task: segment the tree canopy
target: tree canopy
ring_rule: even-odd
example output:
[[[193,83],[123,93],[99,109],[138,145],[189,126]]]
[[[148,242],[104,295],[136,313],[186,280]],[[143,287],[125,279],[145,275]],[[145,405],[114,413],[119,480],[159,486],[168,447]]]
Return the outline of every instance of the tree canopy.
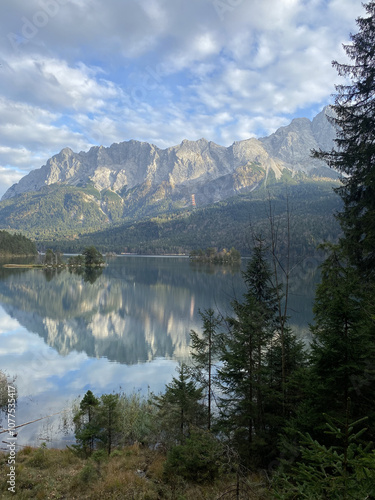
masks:
[[[368,16],[357,18],[358,33],[351,35],[351,43],[343,46],[351,62],[342,64],[334,60],[333,65],[337,70],[339,75],[347,79],[348,83],[336,85],[335,103],[332,107],[333,115],[330,119],[338,129],[334,148],[330,151],[317,151],[314,155],[325,160],[329,166],[343,173],[342,185],[336,190],[344,202],[344,207],[338,217],[344,236],[341,241],[351,260],[365,276],[375,276],[375,172],[374,168],[375,156],[375,48],[375,1],[363,4]]]

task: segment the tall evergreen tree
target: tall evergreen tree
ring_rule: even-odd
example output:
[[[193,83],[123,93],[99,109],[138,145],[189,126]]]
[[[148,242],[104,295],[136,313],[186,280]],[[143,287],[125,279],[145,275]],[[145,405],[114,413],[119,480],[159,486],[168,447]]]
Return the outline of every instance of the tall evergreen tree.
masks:
[[[119,394],[103,394],[100,398],[96,414],[96,420],[99,426],[98,438],[106,448],[109,456],[114,446],[120,442],[121,421],[121,411]]]
[[[90,454],[93,452],[99,429],[98,424],[95,419],[97,410],[99,405],[99,399],[95,397],[91,390],[88,390],[80,403],[79,411],[74,415],[75,435],[77,441],[80,449],[84,452],[85,455]]]
[[[214,394],[213,390],[214,380],[215,357],[218,351],[218,334],[217,329],[221,321],[215,314],[212,308],[200,313],[203,323],[203,331],[200,337],[193,329],[190,334],[191,340],[191,353],[193,362],[192,373],[194,377],[205,391],[207,395],[207,429],[211,430],[212,412],[213,400]]]
[[[312,327],[313,339],[310,356],[311,364],[311,396],[313,403],[313,409],[321,415],[326,412],[339,418],[345,416],[348,397],[352,402],[351,407],[352,417],[374,416],[373,399],[375,388],[375,344],[373,336],[374,321],[371,312],[375,309],[366,297],[367,290],[363,286],[356,269],[348,264],[340,247],[331,247],[329,255],[321,267],[322,279],[317,289],[314,308],[315,321]],[[370,429],[374,424],[374,419],[370,418]]]
[[[353,417],[369,416],[369,427],[374,436],[373,392],[375,388],[375,326],[374,322],[375,284],[375,109],[375,1],[363,4],[367,15],[357,19],[358,33],[350,36],[353,43],[343,46],[350,60],[350,64],[333,63],[339,74],[347,79],[348,83],[336,86],[336,94],[332,120],[338,130],[334,148],[328,152],[319,151],[314,154],[343,174],[342,184],[337,190],[344,203],[343,210],[337,215],[344,234],[338,248],[331,248],[329,256],[322,267],[322,282],[317,291],[315,306],[315,325],[312,330],[315,337],[311,356],[314,385],[312,389],[315,396],[315,407],[334,414],[343,414],[347,398],[351,397]]]
[[[266,410],[269,401],[275,397],[269,384],[269,372],[267,360],[269,352],[272,348],[273,340],[278,328],[278,314],[277,293],[272,281],[272,274],[265,257],[265,249],[263,241],[259,240],[254,249],[253,257],[250,261],[244,274],[244,278],[247,288],[243,302],[233,301],[232,305],[235,316],[228,319],[229,330],[224,339],[221,357],[222,367],[217,371],[223,393],[221,400],[222,418],[222,425],[231,438],[243,461],[248,464],[259,463],[262,459],[258,456],[268,454],[270,422],[271,417]]]
[[[351,262],[358,266],[363,278],[375,278],[375,114],[374,98],[375,94],[375,2],[371,1],[363,5],[368,15],[357,19],[358,33],[351,36],[352,43],[343,46],[352,64],[333,63],[339,74],[349,80],[348,84],[337,85],[333,117],[331,119],[337,128],[336,147],[328,152],[315,152],[315,156],[324,159],[329,165],[343,174],[342,185],[337,190],[344,203],[344,207],[338,218],[344,233],[341,243],[350,257]]]
[[[174,377],[171,383],[167,385],[164,394],[155,397],[154,401],[159,411],[159,417],[163,435],[161,439],[167,444],[183,443],[195,427],[203,427],[205,420],[205,411],[202,403],[203,393],[203,389],[197,387],[195,383],[191,378],[188,372],[186,365],[182,364],[179,368],[178,373],[178,378]]]

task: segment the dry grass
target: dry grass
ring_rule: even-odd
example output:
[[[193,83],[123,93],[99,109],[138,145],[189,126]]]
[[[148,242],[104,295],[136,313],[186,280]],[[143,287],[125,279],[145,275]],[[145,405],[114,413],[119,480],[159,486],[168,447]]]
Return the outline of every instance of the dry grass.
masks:
[[[211,500],[218,499],[235,481],[233,477],[224,476],[211,484],[199,485],[187,483],[178,477],[171,483],[166,483],[163,474],[165,454],[136,446],[132,446],[121,450],[117,450],[109,457],[99,452],[88,460],[81,459],[68,449],[60,450],[40,448],[36,449],[27,447],[18,453],[16,459],[16,494],[7,491],[7,458],[5,454],[0,454],[0,499],[35,499],[40,500],[51,499],[70,500],[79,499],[102,500],[111,499],[154,500],[162,499],[171,500],[197,500],[204,499]],[[242,498],[268,498],[259,492],[255,495]],[[226,500],[235,497],[227,496]]]

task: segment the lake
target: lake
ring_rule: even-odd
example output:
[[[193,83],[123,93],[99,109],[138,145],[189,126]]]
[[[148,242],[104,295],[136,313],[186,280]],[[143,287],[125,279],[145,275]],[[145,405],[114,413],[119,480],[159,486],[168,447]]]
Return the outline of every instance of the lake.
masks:
[[[108,265],[97,273],[79,275],[65,270],[59,271],[36,269],[7,269],[0,266],[0,368],[10,375],[16,375],[19,398],[17,413],[17,425],[70,408],[74,399],[91,389],[95,395],[117,391],[161,392],[174,375],[179,362],[189,362],[189,333],[191,329],[201,331],[200,309],[212,308],[224,315],[231,314],[230,302],[234,297],[241,298],[244,288],[241,272],[246,266],[246,259],[236,268],[192,262],[185,257],[158,257],[120,256],[105,259]],[[308,324],[312,322],[312,307],[315,285],[318,279],[317,258],[303,259],[292,274],[289,306],[290,324],[299,337],[308,340]],[[48,418],[20,429],[16,444],[38,446],[44,441],[55,447],[71,443],[71,438],[63,434],[60,428],[61,416]]]

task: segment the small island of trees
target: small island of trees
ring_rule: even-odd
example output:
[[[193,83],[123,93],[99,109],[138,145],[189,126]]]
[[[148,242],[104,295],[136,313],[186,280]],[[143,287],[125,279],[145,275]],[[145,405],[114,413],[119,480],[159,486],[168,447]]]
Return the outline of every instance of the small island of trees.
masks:
[[[230,250],[224,249],[220,251],[213,247],[210,247],[205,250],[200,249],[196,250],[192,250],[189,255],[189,258],[201,262],[208,262],[218,264],[226,264],[239,263],[241,259],[241,255],[239,251],[232,247]]]
[[[103,267],[105,264],[103,256],[94,246],[87,247],[81,254],[69,258],[67,263],[64,262],[62,258],[62,253],[47,249],[44,260],[43,265],[47,267],[56,267],[54,268],[64,267],[69,266],[67,267],[74,268],[83,267],[90,268]]]

